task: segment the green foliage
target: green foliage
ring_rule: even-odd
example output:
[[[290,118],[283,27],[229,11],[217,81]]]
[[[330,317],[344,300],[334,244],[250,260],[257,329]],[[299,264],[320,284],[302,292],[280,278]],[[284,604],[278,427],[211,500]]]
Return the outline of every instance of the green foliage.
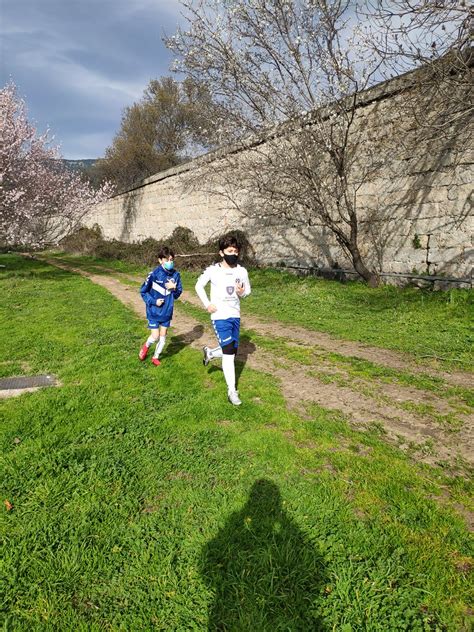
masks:
[[[198,240],[192,230],[186,227],[179,226],[174,229],[169,238],[169,242],[171,243],[175,253],[185,254],[199,251],[200,245]]]
[[[214,109],[209,93],[201,86],[189,78],[177,83],[172,77],[150,80],[141,100],[126,108],[122,116],[121,127],[115,137],[111,146],[107,148],[105,157],[97,161],[92,169],[96,178],[110,180],[121,190],[129,189],[144,178],[177,165],[186,160],[189,152],[203,151],[213,146],[213,129],[207,128]]]
[[[221,371],[202,368],[199,354],[172,333],[159,370],[135,357],[145,334],[144,324],[105,290],[76,275],[15,256],[1,256],[2,319],[8,334],[0,340],[1,366],[30,373],[49,372],[58,376],[62,385],[1,402],[1,493],[14,507],[0,512],[4,537],[2,608],[6,629],[19,630],[150,630],[252,629],[457,631],[468,628],[467,610],[471,595],[472,546],[462,518],[449,506],[438,505],[431,498],[449,490],[453,505],[465,502],[471,486],[463,479],[446,480],[438,471],[411,464],[403,454],[385,445],[374,433],[354,432],[341,416],[313,406],[303,419],[288,411],[275,380],[245,368],[239,380],[244,403],[240,410],[227,405]]]
[[[103,242],[102,232],[100,226],[96,224],[91,228],[83,226],[79,227],[76,231],[68,235],[60,242],[62,247],[68,252],[80,254],[90,254],[94,252],[102,240]]]

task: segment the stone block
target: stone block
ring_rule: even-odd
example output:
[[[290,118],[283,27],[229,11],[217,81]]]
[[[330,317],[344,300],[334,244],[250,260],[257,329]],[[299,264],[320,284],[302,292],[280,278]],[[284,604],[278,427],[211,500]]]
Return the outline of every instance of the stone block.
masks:
[[[441,263],[453,260],[453,259],[462,254],[462,252],[458,247],[432,248],[430,246],[428,259],[432,263]]]

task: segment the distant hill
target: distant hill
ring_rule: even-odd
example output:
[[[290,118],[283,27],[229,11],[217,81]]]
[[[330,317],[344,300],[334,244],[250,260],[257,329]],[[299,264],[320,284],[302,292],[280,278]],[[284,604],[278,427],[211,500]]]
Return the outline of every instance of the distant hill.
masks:
[[[90,169],[97,161],[97,159],[81,159],[77,160],[63,159],[61,161],[66,167],[72,171],[82,171]]]

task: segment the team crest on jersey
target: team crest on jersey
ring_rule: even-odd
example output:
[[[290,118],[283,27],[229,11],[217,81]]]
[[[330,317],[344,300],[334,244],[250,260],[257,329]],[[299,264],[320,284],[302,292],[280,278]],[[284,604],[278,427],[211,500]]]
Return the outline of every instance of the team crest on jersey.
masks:
[[[226,288],[228,295],[232,295],[234,291],[235,288],[232,286],[227,286]]]

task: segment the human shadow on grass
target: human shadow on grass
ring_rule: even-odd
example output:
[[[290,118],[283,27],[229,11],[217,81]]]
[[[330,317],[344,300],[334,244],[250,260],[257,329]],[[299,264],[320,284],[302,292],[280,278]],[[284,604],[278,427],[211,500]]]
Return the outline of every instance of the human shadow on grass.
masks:
[[[241,336],[235,362],[236,386],[238,386],[239,380],[247,362],[249,356],[256,351],[256,347],[247,334]],[[214,361],[217,362],[209,367],[209,373],[217,371],[221,371],[220,361]]]
[[[184,348],[192,344],[196,340],[200,339],[204,333],[204,329],[203,325],[196,325],[189,331],[183,334],[171,336],[169,345],[165,346],[165,351],[163,355],[166,357],[169,357],[178,353]]]
[[[276,484],[269,480],[261,479],[254,482],[247,502],[241,510],[232,514],[226,524],[204,548],[202,558],[202,575],[214,596],[208,612],[208,631],[214,631],[311,631],[324,631],[325,627],[318,616],[317,607],[326,578],[325,566],[309,540],[283,508],[280,492]]]

